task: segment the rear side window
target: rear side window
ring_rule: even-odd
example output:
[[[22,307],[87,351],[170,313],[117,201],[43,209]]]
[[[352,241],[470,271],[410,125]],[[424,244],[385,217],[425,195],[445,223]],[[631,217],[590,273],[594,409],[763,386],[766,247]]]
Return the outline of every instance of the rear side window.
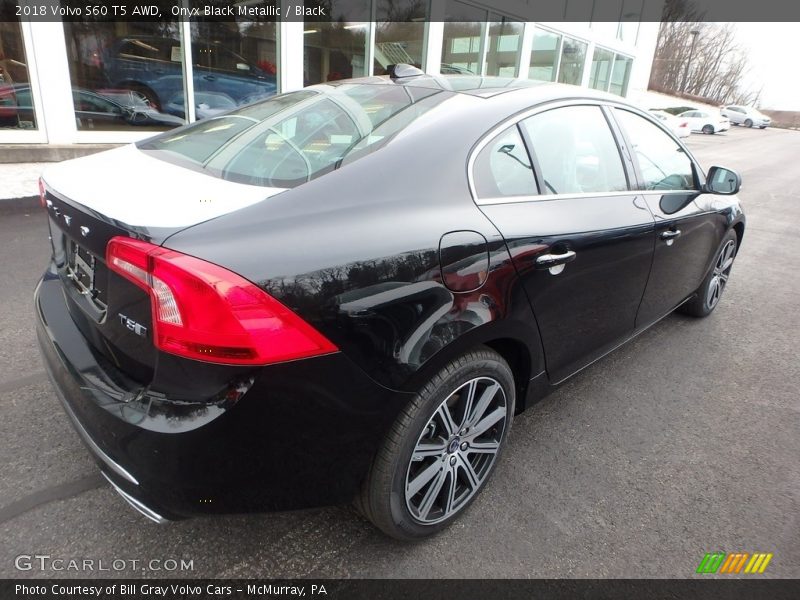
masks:
[[[537,191],[529,156],[518,129],[515,124],[495,137],[481,150],[474,163],[473,174],[475,189],[478,198],[493,198],[536,195]]]
[[[623,109],[615,109],[615,115],[627,134],[635,159],[638,163],[644,189],[651,190],[695,190],[694,172],[691,161],[681,146],[672,137],[657,126],[638,115]]]
[[[522,125],[528,135],[541,172],[541,182],[545,194],[573,194],[623,191],[628,189],[627,180],[619,150],[601,108],[597,106],[569,106],[545,111],[522,121]]]

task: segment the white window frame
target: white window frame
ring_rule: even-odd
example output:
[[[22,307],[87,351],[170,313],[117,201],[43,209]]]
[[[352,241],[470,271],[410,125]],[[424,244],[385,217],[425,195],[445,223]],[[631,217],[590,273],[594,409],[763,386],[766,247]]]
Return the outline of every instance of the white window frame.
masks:
[[[21,32],[30,88],[32,97],[36,129],[26,129],[0,128],[0,144],[30,144],[47,143],[48,139],[44,112],[42,108],[42,98],[35,51],[34,50],[33,35],[30,21],[20,21]]]

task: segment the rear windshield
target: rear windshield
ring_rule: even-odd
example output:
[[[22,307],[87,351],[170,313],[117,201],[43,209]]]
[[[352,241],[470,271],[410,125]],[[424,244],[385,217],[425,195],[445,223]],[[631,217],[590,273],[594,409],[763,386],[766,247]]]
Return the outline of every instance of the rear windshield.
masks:
[[[161,159],[205,172],[226,180],[253,185],[285,188],[297,186],[376,150],[418,117],[452,94],[441,90],[397,85],[341,84],[336,86],[322,86],[277,96],[261,102],[163,134],[138,144],[139,149]]]

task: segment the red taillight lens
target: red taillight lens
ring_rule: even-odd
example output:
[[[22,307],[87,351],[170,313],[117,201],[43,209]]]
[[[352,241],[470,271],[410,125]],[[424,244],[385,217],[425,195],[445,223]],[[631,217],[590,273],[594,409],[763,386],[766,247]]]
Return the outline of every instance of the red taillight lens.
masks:
[[[44,182],[41,176],[38,181],[39,193],[40,203],[43,208],[47,207],[46,206],[46,190]]]
[[[151,299],[155,346],[160,350],[188,358],[226,364],[261,365],[335,352],[336,346],[297,315],[251,282],[217,265],[142,241],[119,236],[111,239],[107,245],[106,258],[108,267],[147,291]]]

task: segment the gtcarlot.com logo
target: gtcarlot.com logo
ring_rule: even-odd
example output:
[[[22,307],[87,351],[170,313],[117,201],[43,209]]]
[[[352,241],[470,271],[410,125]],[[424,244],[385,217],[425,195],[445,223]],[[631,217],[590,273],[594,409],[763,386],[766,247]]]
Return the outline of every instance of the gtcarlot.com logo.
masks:
[[[757,552],[752,554],[745,552],[730,553],[720,552],[706,553],[696,570],[697,574],[712,574],[716,573],[723,574],[762,574],[773,557],[773,553],[761,553]]]
[[[61,572],[115,572],[134,571],[143,572],[150,571],[155,572],[194,571],[194,559],[155,558],[151,559],[124,558],[105,559],[56,557],[45,554],[22,554],[15,557],[14,567],[20,571],[32,571],[30,570]]]

